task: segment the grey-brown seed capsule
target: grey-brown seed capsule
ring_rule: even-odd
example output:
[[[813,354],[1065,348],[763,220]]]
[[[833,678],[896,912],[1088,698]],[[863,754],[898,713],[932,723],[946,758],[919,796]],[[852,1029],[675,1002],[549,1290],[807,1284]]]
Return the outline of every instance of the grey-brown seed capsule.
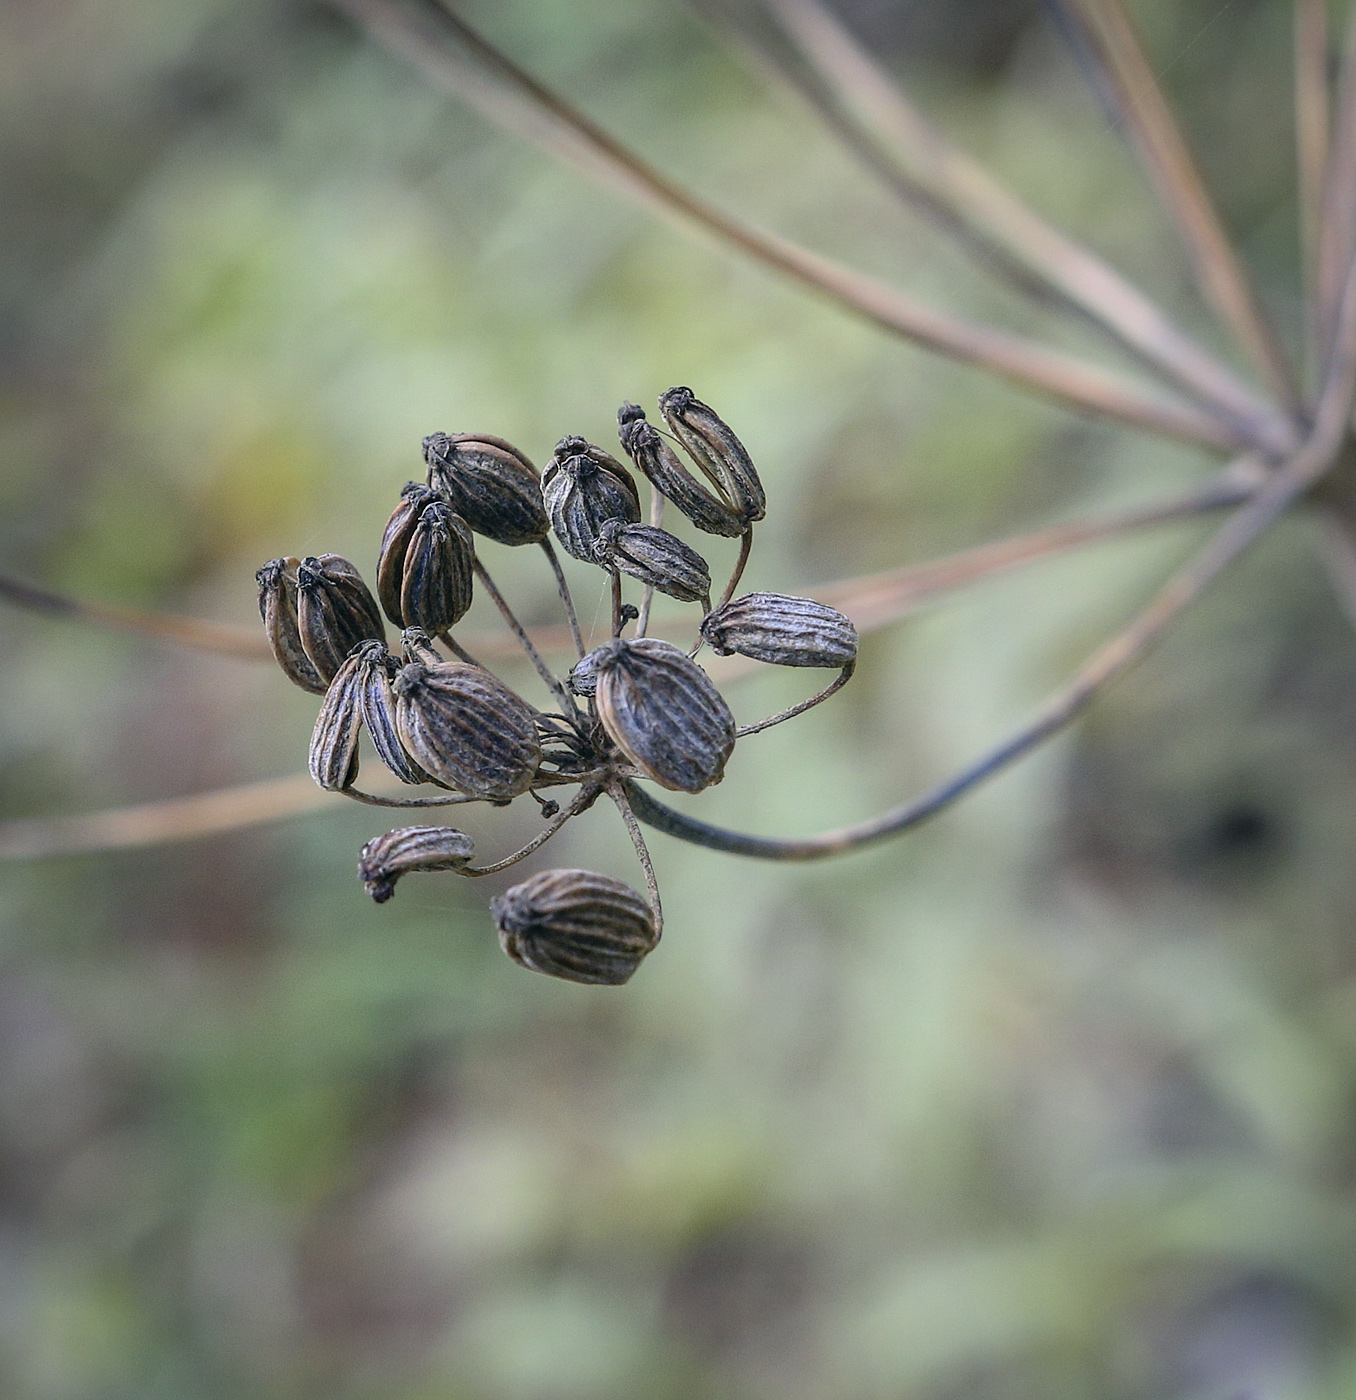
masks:
[[[678,647],[656,638],[611,641],[596,650],[596,703],[600,719],[610,737],[639,770],[666,788],[694,793],[720,781],[735,742],[736,726],[729,708],[705,672]]]
[[[675,505],[699,530],[725,537],[737,537],[744,533],[747,524],[724,496],[724,488],[718,477],[712,483],[718,494],[714,495],[695,479],[655,428],[646,421],[644,412],[637,404],[623,404],[618,413],[619,435],[623,448],[655,488]]]
[[[412,534],[405,559],[400,600],[404,626],[418,626],[435,636],[453,626],[470,609],[473,593],[474,545],[470,527],[444,503],[436,500],[426,505]]]
[[[376,903],[386,902],[393,894],[396,883],[405,873],[457,869],[467,864],[475,853],[471,837],[454,828],[411,826],[391,830],[367,842],[359,853],[358,874],[367,892]]]
[[[445,658],[438,653],[426,631],[418,627],[409,627],[402,632],[402,651],[406,663],[419,662],[428,665],[442,664]]]
[[[650,908],[641,895],[622,882],[585,870],[546,870],[509,889],[490,903],[502,947],[509,957],[524,967],[566,980],[591,984],[621,985],[627,981],[658,941]]]
[[[335,554],[304,558],[297,569],[297,611],[300,639],[306,655],[323,680],[330,682],[355,645],[364,640],[384,640],[384,627],[378,606],[356,568],[350,562]]]
[[[461,663],[417,664],[406,665],[395,678],[397,722],[405,749],[424,771],[441,783],[467,795],[497,802],[509,800],[527,790],[543,755],[532,713],[522,700],[484,669]]]
[[[709,600],[711,584],[709,566],[700,554],[668,531],[650,525],[609,520],[604,522],[594,549],[595,561],[610,570],[623,572],[669,596],[684,602]]]
[[[595,563],[593,550],[603,524],[612,518],[631,523],[640,520],[640,506],[634,480],[614,457],[580,437],[562,438],[543,473],[542,491],[553,529],[567,553],[584,562]]]
[[[659,401],[660,412],[671,430],[697,464],[723,482],[725,494],[746,524],[762,519],[766,508],[765,494],[749,454],[732,431],[709,406],[697,399],[689,388],[675,386],[661,395]]]
[[[308,767],[313,780],[325,791],[338,791],[351,786],[358,773],[358,741],[362,723],[362,682],[367,665],[366,648],[356,648],[336,673],[328,688],[314,727],[308,757]]]
[[[595,695],[597,682],[597,665],[600,652],[596,650],[587,654],[573,665],[567,677],[567,685],[574,694],[581,697],[591,697]]]
[[[736,653],[767,663],[787,666],[836,668],[845,666],[857,656],[858,634],[852,622],[840,611],[814,600],[771,593],[757,592],[736,598],[707,614],[699,625],[702,635],[719,655]]]
[[[488,435],[434,433],[422,439],[430,487],[439,493],[475,532],[506,545],[536,544],[546,538],[550,529],[537,472],[525,455],[503,439]]]
[[[294,557],[271,560],[256,572],[256,580],[259,587],[258,602],[268,641],[276,660],[289,680],[310,693],[325,694],[326,684],[306,655],[302,645],[297,618],[297,597],[296,572],[300,561]]]
[[[405,751],[398,729],[395,698],[390,678],[400,666],[381,643],[369,642],[357,649],[359,695],[362,716],[377,755],[384,765],[402,781],[409,785],[433,781]]]
[[[401,591],[408,548],[424,508],[432,502],[441,499],[436,492],[420,483],[411,481],[402,488],[401,499],[389,519],[384,530],[379,555],[377,575],[377,592],[383,611],[396,627],[406,626],[401,609]]]

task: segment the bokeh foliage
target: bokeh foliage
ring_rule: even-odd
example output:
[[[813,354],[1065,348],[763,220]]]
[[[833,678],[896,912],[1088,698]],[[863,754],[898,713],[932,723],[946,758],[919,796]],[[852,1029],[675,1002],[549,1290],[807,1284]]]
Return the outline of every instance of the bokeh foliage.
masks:
[[[631,987],[596,991],[529,976],[498,953],[479,886],[415,876],[380,910],[363,899],[352,863],[381,814],[343,810],[198,844],[8,868],[0,903],[0,1388],[16,1400],[291,1397],[512,1400],[711,1397],[1283,1397],[1345,1395],[1356,1382],[1354,1151],[1356,648],[1296,521],[1238,566],[1163,648],[1066,738],[933,825],[874,852],[807,869],[740,862],[655,838],[669,932]],[[249,621],[254,567],[273,555],[336,549],[371,572],[379,529],[429,430],[489,430],[542,457],[568,431],[610,443],[616,404],[689,382],[740,431],[770,488],[749,583],[787,591],[1188,483],[1210,465],[1201,455],[1081,421],[905,346],[623,206],[446,101],[325,9],[297,0],[49,0],[0,9],[0,158],[8,228],[0,264],[0,542],[6,567],[88,596]],[[465,11],[530,67],[712,197],[955,308],[1090,347],[1090,333],[1021,306],[876,191],[799,109],[672,0],[478,3]],[[1181,526],[993,583],[869,639],[856,678],[829,707],[739,747],[724,784],[691,808],[730,825],[794,835],[865,815],[973,756],[1139,601],[1199,527]],[[299,770],[315,707],[273,670],[5,614],[0,741],[6,815],[82,810]],[[1209,337],[1170,232],[1053,30],[1019,0],[856,4],[843,8],[965,144]],[[1286,3],[1144,0],[1133,7],[1273,310],[1293,340],[1297,286]],[[623,833],[599,810],[536,859],[635,878]],[[555,620],[534,563],[497,550],[493,566],[533,620]],[[797,676],[752,682],[733,695],[741,720],[797,699]],[[473,819],[479,848],[506,849],[534,823],[517,811]],[[586,624],[603,585],[575,569]]]

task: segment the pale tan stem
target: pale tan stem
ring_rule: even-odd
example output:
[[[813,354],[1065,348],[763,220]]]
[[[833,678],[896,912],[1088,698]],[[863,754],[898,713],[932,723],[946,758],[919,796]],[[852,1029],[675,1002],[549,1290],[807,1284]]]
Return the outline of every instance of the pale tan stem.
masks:
[[[1294,63],[1295,119],[1299,196],[1299,215],[1307,309],[1308,358],[1311,374],[1317,371],[1320,353],[1317,302],[1319,294],[1324,190],[1328,157],[1329,129],[1328,25],[1325,0],[1294,0]]]

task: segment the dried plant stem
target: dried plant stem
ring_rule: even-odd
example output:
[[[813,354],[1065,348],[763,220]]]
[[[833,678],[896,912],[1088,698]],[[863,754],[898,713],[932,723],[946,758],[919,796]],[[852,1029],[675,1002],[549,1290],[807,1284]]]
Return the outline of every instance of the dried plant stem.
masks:
[[[389,797],[368,793],[351,787],[336,790],[337,794],[365,804],[387,808],[422,808],[465,804],[488,800],[457,793],[428,798],[411,798]]]
[[[591,783],[584,787],[568,807],[559,813],[537,836],[511,855],[488,866],[479,867],[463,866],[455,873],[472,878],[495,874],[514,865],[537,850],[555,835],[569,820],[578,815],[597,799],[603,788],[601,784]]]
[[[1317,304],[1322,237],[1323,204],[1329,141],[1328,26],[1325,0],[1294,0],[1294,62],[1295,120],[1299,193],[1299,209],[1309,340],[1308,355],[1311,372],[1316,371],[1319,361]]]
[[[723,592],[718,606],[722,606],[732,598],[745,570],[751,552],[754,530],[750,525],[741,537],[740,550],[730,578]]]
[[[1291,410],[1298,412],[1300,401],[1286,359],[1253,291],[1249,278],[1226,233],[1184,135],[1160,87],[1135,32],[1119,0],[1057,0],[1107,75],[1124,127],[1138,149],[1162,205],[1174,223],[1191,260],[1200,289],[1224,325],[1229,328],[1270,390]]]
[[[272,652],[258,629],[106,604],[82,602],[5,576],[0,576],[0,600],[34,611],[134,632],[220,654],[250,659],[272,659]]]
[[[458,659],[467,664],[476,666],[485,669],[476,658],[456,641],[449,630],[439,634],[438,640],[442,642]]]
[[[572,698],[561,683],[545,664],[526,630],[518,620],[477,556],[474,565],[476,574],[537,671],[543,681],[568,715],[577,713]]]
[[[1065,727],[1093,700],[1103,687],[1131,667],[1217,576],[1334,464],[1346,437],[1356,389],[1356,267],[1348,269],[1332,359],[1309,439],[1286,464],[1263,482],[1250,500],[1236,511],[1196,556],[1164,585],[1152,601],[1122,631],[1103,644],[1063,687],[1053,694],[1027,724],[967,768],[913,800],[868,821],[803,840],[782,841],[736,833],[693,820],[661,803],[629,780],[626,788],[639,819],[678,838],[734,854],[785,861],[816,860],[852,851],[889,838],[933,816]]]
[[[534,141],[655,212],[707,232],[765,265],[808,285],[887,330],[960,361],[975,365],[1073,409],[1220,450],[1276,449],[1278,444],[1207,410],[1024,337],[950,315],[787,240],[737,221],[663,176],[563,100],[547,90],[435,0],[336,0],[339,6],[442,85],[498,123]]]
[[[655,591],[653,585],[645,584],[635,632],[637,639],[647,636],[651,609]],[[650,490],[649,523],[652,527],[658,528],[662,526],[665,510],[666,499],[662,493],[652,485]]]
[[[842,669],[832,682],[812,697],[754,724],[738,728],[736,734],[740,738],[755,734],[788,720],[810,709],[828,699],[844,686],[853,673],[856,664],[854,660]]]
[[[988,254],[988,263],[1025,291],[1032,281],[1090,319],[1170,382],[1285,447],[1294,445],[1294,430],[1285,417],[1171,321],[1161,308],[1100,257],[1041,218],[924,116],[887,72],[820,0],[763,0],[819,82],[765,47],[763,55],[871,170],[906,201],[937,212],[947,228]]]
[[[649,851],[632,808],[629,795],[636,790],[630,781],[612,782],[607,789],[608,794],[620,812],[645,877],[649,902],[654,920],[655,941],[661,937],[663,928],[663,914],[658,885]]]
[[[619,572],[614,572],[610,574],[611,612],[611,636],[615,638],[620,636],[625,620],[622,608],[622,580]]]
[[[549,539],[542,539],[541,546],[546,555],[556,581],[558,592],[566,612],[572,640],[578,657],[582,658],[585,653],[581,632],[572,596],[556,551]]]
[[[1336,102],[1336,122],[1329,145],[1321,217],[1317,302],[1317,352],[1320,357],[1326,353],[1334,333],[1343,278],[1356,246],[1356,6],[1348,14]]]

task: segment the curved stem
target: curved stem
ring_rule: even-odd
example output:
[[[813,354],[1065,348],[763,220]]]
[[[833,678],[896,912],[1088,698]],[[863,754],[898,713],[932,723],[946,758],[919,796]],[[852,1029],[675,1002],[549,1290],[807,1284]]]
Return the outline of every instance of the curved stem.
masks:
[[[578,657],[582,658],[585,653],[581,631],[573,601],[559,558],[549,538],[541,541],[541,547],[546,555],[556,580],[558,592],[565,609],[574,646]]]
[[[751,550],[753,538],[753,526],[750,525],[741,538],[740,551],[731,576],[723,592],[718,606],[722,606],[730,600],[744,572]]]
[[[629,798],[641,790],[628,781],[610,783],[607,788],[608,795],[617,807],[625,824],[645,876],[649,900],[654,919],[656,943],[661,936],[663,928],[663,915],[658,886],[649,851],[641,832]]]
[[[334,790],[337,794],[368,805],[392,808],[422,808],[466,804],[474,802],[491,800],[460,794],[450,794],[446,796],[434,798],[389,798],[367,793],[351,787]]]
[[[467,664],[475,666],[481,669],[487,669],[477,659],[457,642],[450,631],[439,633],[438,638],[458,659]]]
[[[812,697],[775,714],[755,724],[738,728],[736,732],[736,738],[742,738],[762,731],[803,713],[829,698],[845,685],[855,669],[856,662],[855,658],[845,666],[831,683]]]
[[[456,873],[472,878],[495,874],[514,865],[541,847],[570,820],[588,807],[604,789],[601,784],[593,783],[584,787],[569,806],[557,815],[546,828],[524,846],[509,856],[488,866],[479,867],[461,866]]]

